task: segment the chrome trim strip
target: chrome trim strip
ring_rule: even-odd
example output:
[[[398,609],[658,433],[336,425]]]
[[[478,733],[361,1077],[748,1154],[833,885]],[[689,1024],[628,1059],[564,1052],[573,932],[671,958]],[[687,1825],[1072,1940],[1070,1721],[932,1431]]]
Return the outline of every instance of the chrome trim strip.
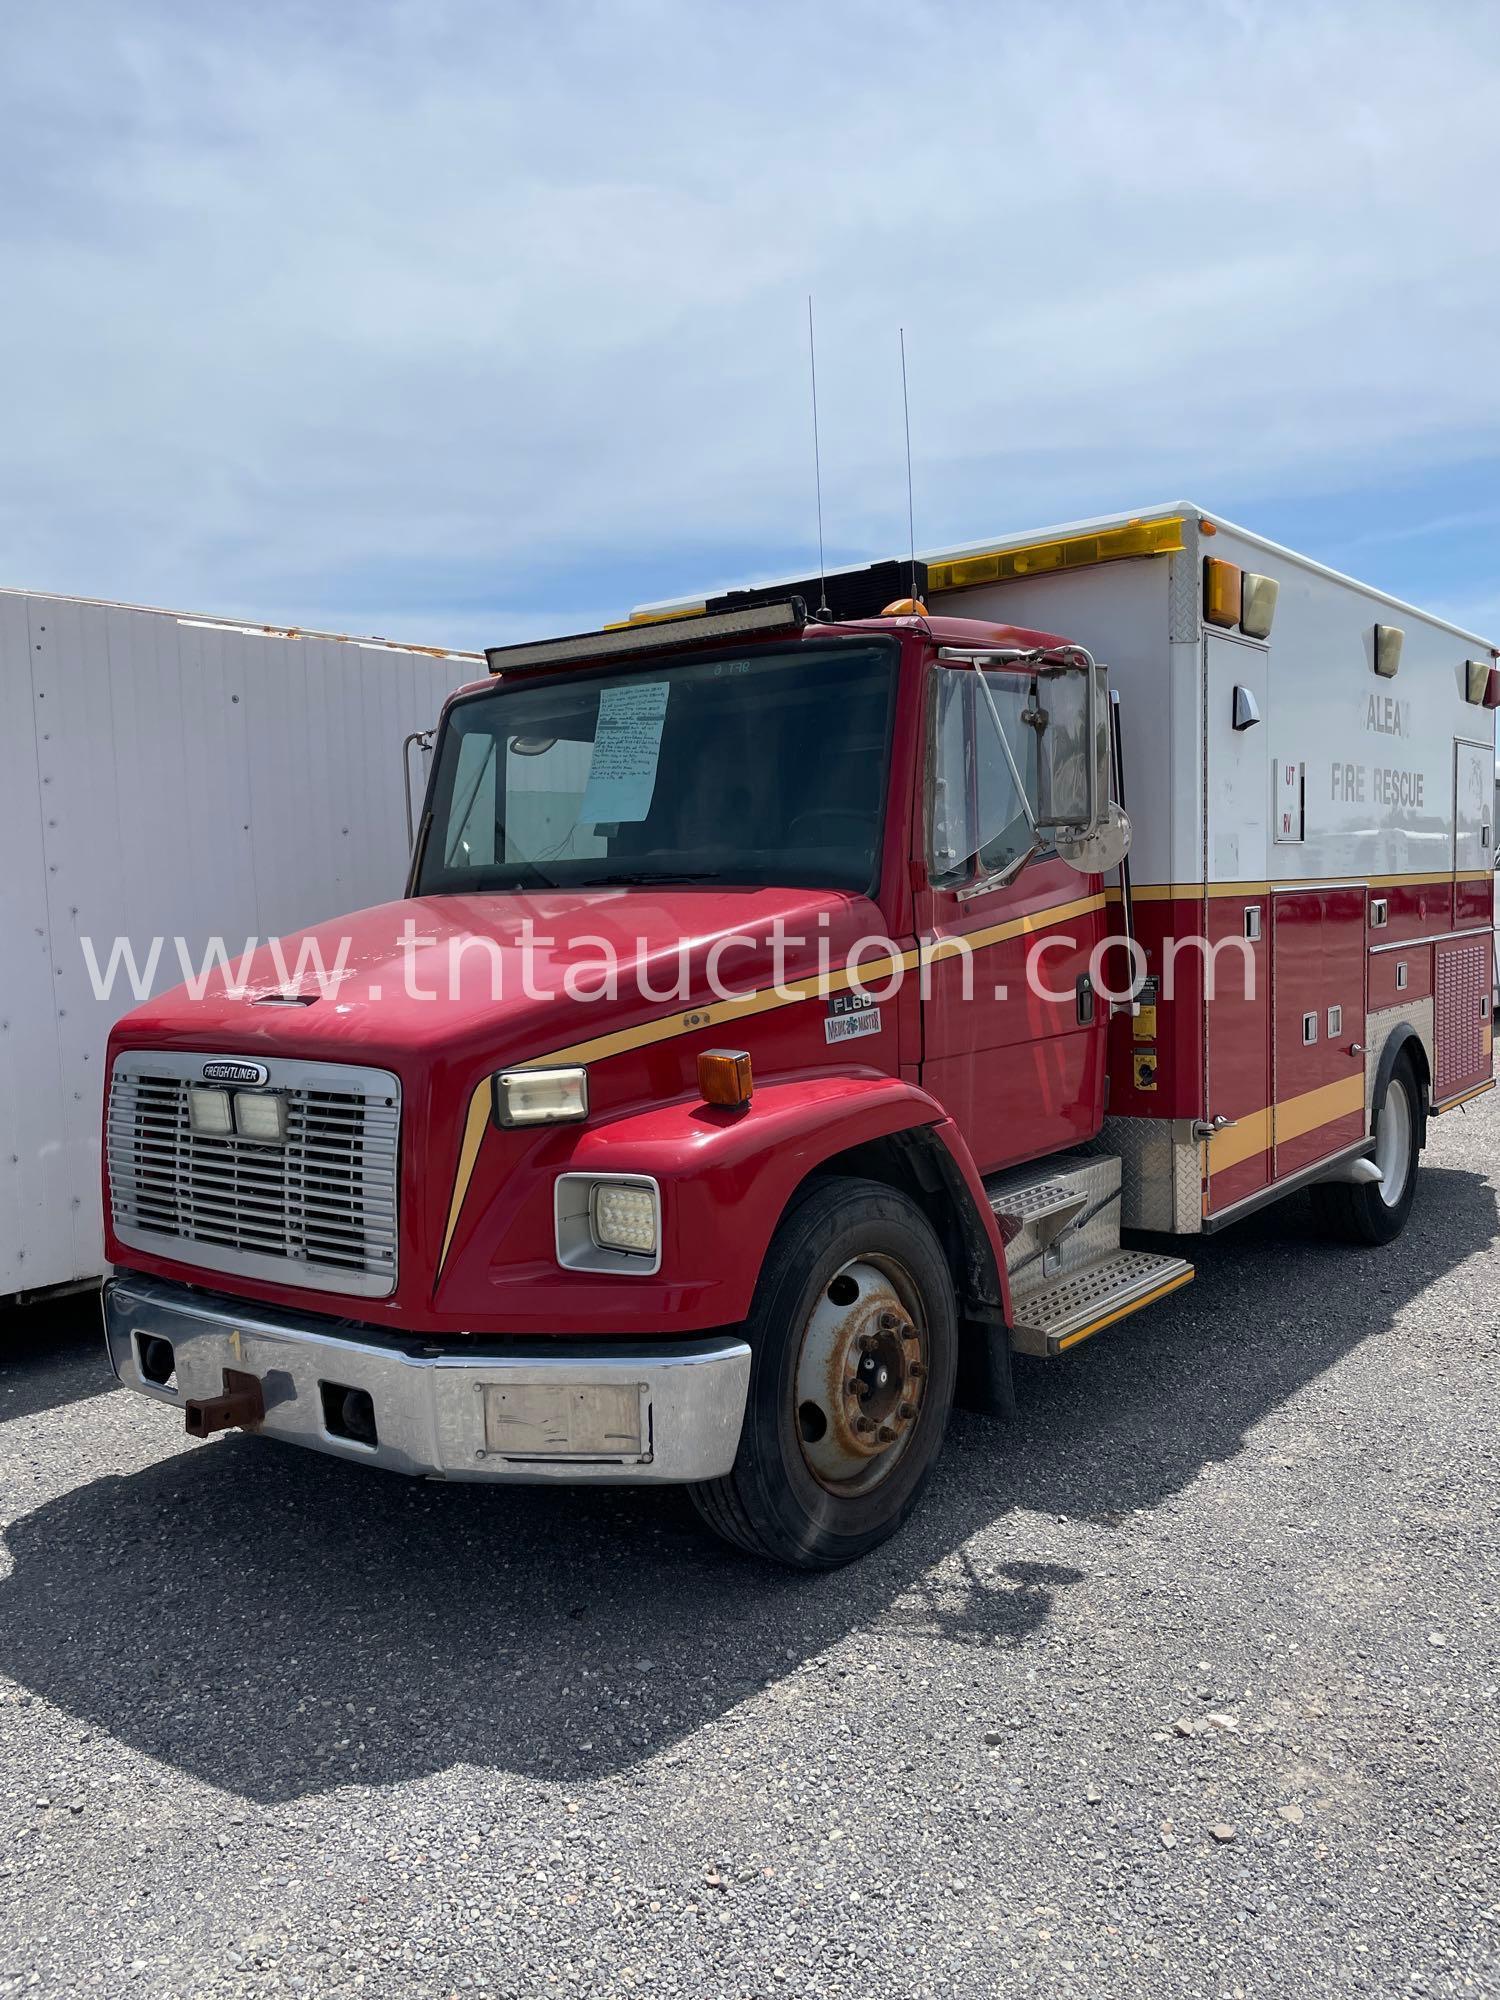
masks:
[[[270,1308],[160,1280],[121,1274],[104,1288],[104,1319],[111,1366],[125,1388],[170,1406],[221,1393],[225,1367],[255,1373],[262,1381],[267,1410],[260,1432],[289,1443],[413,1476],[492,1482],[682,1483],[713,1479],[727,1473],[735,1460],[749,1383],[750,1348],[730,1334],[683,1340],[509,1340],[496,1336],[468,1336],[440,1343],[390,1334],[356,1323]],[[639,1389],[643,1448],[581,1457],[567,1449],[506,1453],[487,1448],[487,1389],[519,1397],[544,1417],[560,1396],[602,1391],[620,1401]],[[328,1432],[320,1387],[328,1381],[370,1393],[380,1442],[374,1447]],[[160,1336],[174,1344],[176,1388],[168,1391],[145,1381],[139,1369],[136,1333]]]
[[[1242,1199],[1231,1206],[1205,1216],[1202,1225],[1204,1234],[1210,1234],[1293,1192],[1332,1176],[1352,1160],[1370,1155],[1374,1146],[1373,1137],[1367,1137]]]
[[[1452,930],[1442,933],[1384,942],[1368,947],[1371,955],[1407,950],[1420,946],[1464,938],[1482,938],[1491,934],[1491,926],[1480,925],[1466,930]]]

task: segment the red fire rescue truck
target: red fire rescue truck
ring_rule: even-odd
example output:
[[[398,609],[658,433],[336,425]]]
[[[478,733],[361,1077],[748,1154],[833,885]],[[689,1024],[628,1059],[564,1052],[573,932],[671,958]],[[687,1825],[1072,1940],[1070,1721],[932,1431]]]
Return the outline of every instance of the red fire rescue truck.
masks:
[[[849,1560],[894,1531],[932,1470],[956,1387],[1005,1406],[1012,1350],[1052,1357],[1190,1280],[1177,1243],[1309,1183],[1328,1230],[1380,1245],[1405,1223],[1429,1118],[1491,1087],[1490,943],[1497,666],[1488,644],[1182,505],[633,615],[622,627],[491,653],[492,678],[447,705],[404,899],[306,934],[328,972],[288,990],[261,959],[246,980],[144,1004],[112,1036],[107,1108],[108,1344],[121,1382],[184,1411],[190,1433],[238,1426],[354,1461],[438,1479],[685,1482],[709,1524],[747,1549],[811,1568]]]

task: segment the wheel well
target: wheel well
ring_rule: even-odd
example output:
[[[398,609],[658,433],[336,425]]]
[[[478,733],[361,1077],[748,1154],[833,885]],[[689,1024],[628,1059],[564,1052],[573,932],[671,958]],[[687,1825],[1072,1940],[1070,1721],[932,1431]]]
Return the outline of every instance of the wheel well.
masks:
[[[1413,1064],[1419,1088],[1417,1145],[1425,1147],[1431,1096],[1432,1076],[1426,1050],[1419,1034],[1410,1024],[1403,1024],[1392,1031],[1383,1048],[1371,1098],[1371,1123],[1384,1100],[1386,1090],[1397,1063],[1404,1054]]]
[[[992,1247],[975,1207],[972,1194],[950,1153],[931,1130],[919,1126],[854,1146],[823,1161],[808,1178],[842,1175],[859,1176],[897,1188],[916,1202],[931,1223],[948,1258],[963,1316],[983,1321],[1003,1322],[1002,1295]]]

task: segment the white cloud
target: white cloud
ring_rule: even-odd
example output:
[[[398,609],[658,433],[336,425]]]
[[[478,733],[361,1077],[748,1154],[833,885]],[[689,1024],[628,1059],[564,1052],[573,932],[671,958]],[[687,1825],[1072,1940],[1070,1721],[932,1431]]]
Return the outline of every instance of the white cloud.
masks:
[[[829,547],[854,554],[900,548],[906,535],[896,325],[908,328],[920,541],[930,544],[1159,496],[1338,489],[1500,450],[1495,102],[1500,22],[1491,10],[1360,6],[668,5],[267,7],[241,15],[149,5],[36,10],[10,30],[0,81],[0,256],[6,276],[0,366],[13,393],[0,447],[0,526],[7,581],[467,641],[585,622],[631,601],[805,553],[813,537],[803,299],[817,294]]]

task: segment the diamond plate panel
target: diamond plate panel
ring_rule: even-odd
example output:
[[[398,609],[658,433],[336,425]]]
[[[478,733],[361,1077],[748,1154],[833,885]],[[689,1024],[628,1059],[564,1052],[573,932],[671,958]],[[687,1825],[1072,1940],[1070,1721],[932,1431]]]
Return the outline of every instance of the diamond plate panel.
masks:
[[[1386,1042],[1397,1027],[1408,1024],[1415,1029],[1427,1058],[1430,1074],[1434,1074],[1433,1055],[1433,1002],[1430,995],[1417,1000],[1374,1012],[1367,1017],[1366,1028],[1365,1115],[1368,1132],[1373,1108],[1373,1092]]]
[[[1192,1136],[1191,1121],[1106,1116],[1099,1135],[1086,1150],[1118,1155],[1121,1163],[1121,1227],[1168,1234],[1197,1234],[1202,1230],[1202,1144]]]

